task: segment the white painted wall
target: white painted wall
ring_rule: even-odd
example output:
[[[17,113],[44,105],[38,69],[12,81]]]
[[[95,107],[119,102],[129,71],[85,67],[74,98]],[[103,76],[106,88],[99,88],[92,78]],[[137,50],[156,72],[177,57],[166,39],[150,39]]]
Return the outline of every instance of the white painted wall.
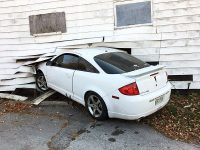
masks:
[[[0,0],[0,83],[0,91],[7,90],[13,90],[18,87],[23,87],[32,88],[35,86],[30,74],[35,72],[31,67],[20,67],[27,61],[17,63],[18,59],[34,58],[46,53],[54,51],[56,47],[61,46],[81,45],[82,44],[94,43],[93,46],[110,46],[120,48],[131,48],[133,55],[146,61],[157,61],[166,66],[169,75],[194,75],[194,81],[191,83],[189,88],[193,89],[200,88],[200,7],[200,0],[152,0],[153,17],[153,21],[152,25],[133,26],[134,27],[120,29],[116,29],[114,24],[115,20],[114,15],[114,6],[117,1],[123,2],[128,0],[41,0]],[[67,32],[62,34],[41,36],[35,37],[30,35],[29,22],[28,17],[31,15],[50,13],[53,12],[66,12],[66,18]],[[173,82],[175,88],[188,88],[188,82]],[[104,44],[102,42],[104,36]],[[129,0],[134,2],[135,0]]]

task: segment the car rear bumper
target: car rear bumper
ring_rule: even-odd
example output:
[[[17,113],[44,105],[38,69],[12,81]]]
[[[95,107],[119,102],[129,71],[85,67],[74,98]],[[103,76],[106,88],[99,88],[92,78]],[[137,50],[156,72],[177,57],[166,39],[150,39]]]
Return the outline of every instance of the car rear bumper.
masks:
[[[107,112],[110,118],[118,118],[130,120],[133,120],[145,117],[159,110],[165,106],[168,102],[170,98],[171,92],[171,84],[168,82],[166,86],[161,89],[158,90],[149,94],[136,96],[127,96],[114,101],[113,103],[112,110]],[[162,95],[163,99],[159,104],[155,104],[156,98],[161,97]]]

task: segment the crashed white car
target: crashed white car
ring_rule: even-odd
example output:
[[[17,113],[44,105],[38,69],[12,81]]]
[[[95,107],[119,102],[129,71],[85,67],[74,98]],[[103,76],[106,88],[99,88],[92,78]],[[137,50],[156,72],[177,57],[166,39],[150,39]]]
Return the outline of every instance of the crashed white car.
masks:
[[[72,99],[85,106],[92,117],[98,120],[102,120],[108,118],[118,118],[132,120],[141,118],[149,115],[157,111],[166,105],[170,98],[171,90],[171,86],[167,79],[167,75],[166,72],[162,66],[152,66],[130,55],[125,52],[114,49],[106,48],[91,48],[87,49],[80,49],[68,51],[56,56],[49,61],[45,63],[40,64],[37,69],[36,83],[38,88],[44,92],[50,88]]]

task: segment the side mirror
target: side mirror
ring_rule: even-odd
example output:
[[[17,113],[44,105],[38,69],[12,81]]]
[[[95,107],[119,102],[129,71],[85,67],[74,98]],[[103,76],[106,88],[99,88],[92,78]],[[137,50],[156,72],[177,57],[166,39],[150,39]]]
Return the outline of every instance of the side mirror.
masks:
[[[53,62],[51,61],[49,61],[45,64],[48,66],[52,66],[53,64]]]

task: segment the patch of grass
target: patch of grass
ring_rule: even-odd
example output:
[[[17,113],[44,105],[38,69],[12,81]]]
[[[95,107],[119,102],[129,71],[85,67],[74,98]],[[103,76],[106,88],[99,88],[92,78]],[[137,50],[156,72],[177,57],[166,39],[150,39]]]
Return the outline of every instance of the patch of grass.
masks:
[[[196,144],[200,144],[200,91],[185,91],[177,90],[172,92],[171,98],[169,103],[162,109],[154,114],[142,120],[146,123],[150,125],[167,136],[173,139],[177,139],[183,141]]]

